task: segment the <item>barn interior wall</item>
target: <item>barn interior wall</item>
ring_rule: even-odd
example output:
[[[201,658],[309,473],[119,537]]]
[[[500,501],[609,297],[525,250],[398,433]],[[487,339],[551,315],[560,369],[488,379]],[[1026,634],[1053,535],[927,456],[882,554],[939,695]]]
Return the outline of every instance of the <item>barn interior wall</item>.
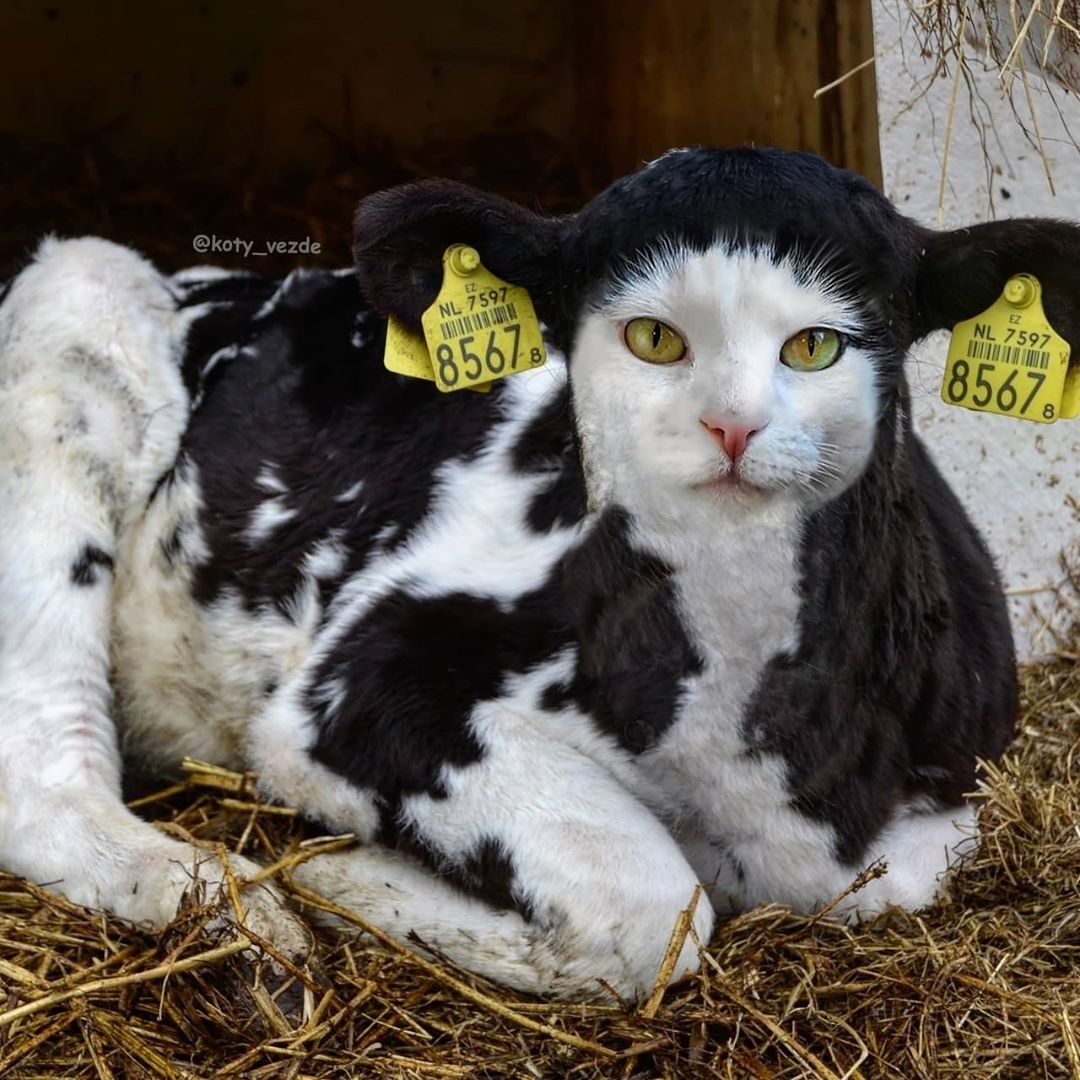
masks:
[[[529,0],[384,3],[351,3],[346,0],[208,0],[186,5],[135,5],[114,0],[91,4],[60,0],[16,0],[0,7],[0,143],[16,150],[50,158],[78,148],[94,156],[94,165],[209,175],[313,173],[353,160],[390,159],[413,174],[436,170],[511,190],[569,174],[585,194],[671,145],[765,143],[816,150],[878,178],[873,70],[865,70],[815,101],[813,93],[873,54],[869,0]]]

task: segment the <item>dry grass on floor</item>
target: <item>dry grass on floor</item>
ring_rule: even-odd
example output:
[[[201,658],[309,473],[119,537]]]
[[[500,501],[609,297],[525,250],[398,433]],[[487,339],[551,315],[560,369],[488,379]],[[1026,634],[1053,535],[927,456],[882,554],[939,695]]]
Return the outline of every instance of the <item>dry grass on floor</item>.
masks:
[[[821,1078],[1080,1078],[1080,664],[1066,649],[1057,660],[1024,671],[1025,705],[1017,742],[1002,764],[988,774],[981,801],[985,841],[978,859],[956,878],[950,899],[919,915],[890,914],[857,929],[762,908],[720,926],[700,977],[643,1006],[550,1004],[526,999],[407,953],[319,930],[322,972],[307,989],[293,983],[283,1011],[235,951],[199,932],[207,913],[194,907],[160,938],[79,909],[19,880],[0,876],[0,1075],[20,1078],[109,1077],[508,1077]],[[183,790],[148,802],[143,809],[175,833],[273,860],[299,857],[302,827],[294,816],[254,805],[248,788],[226,790],[243,778],[206,772],[189,776]],[[308,1017],[293,1028],[286,1014],[305,999]]]

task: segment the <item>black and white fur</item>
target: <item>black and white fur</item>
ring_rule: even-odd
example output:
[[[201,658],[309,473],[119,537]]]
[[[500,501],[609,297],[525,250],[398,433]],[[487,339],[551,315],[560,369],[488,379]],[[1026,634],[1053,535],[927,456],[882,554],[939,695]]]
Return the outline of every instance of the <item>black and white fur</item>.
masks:
[[[810,912],[843,891],[864,867],[883,858],[889,871],[840,902],[844,916],[931,903],[946,871],[974,841],[974,765],[1006,746],[1016,707],[1015,665],[999,580],[979,538],[912,431],[902,362],[914,339],[985,308],[1015,271],[1041,275],[1051,320],[1072,343],[1080,340],[1080,230],[1068,224],[1020,220],[938,235],[903,218],[865,181],[805,154],[692,150],[665,155],[567,219],[548,218],[450,182],[423,182],[370,197],[357,212],[355,271],[296,271],[283,281],[200,268],[165,278],[135,253],[102,240],[46,241],[0,304],[0,865],[126,919],[165,924],[195,873],[213,886],[224,868],[125,810],[118,745],[143,764],[168,771],[184,753],[258,771],[264,792],[360,842],[304,864],[297,878],[401,938],[413,937],[466,967],[524,990],[569,997],[602,992],[598,978],[628,997],[650,988],[677,915],[707,883],[674,975],[695,969],[717,912],[774,900]],[[552,342],[548,366],[501,381],[490,394],[449,394],[382,369],[386,314],[414,327],[440,287],[442,251],[451,243],[472,243],[493,273],[530,289]],[[623,346],[621,326],[635,316],[658,316],[685,335],[689,358],[667,368],[644,364]],[[782,341],[807,325],[840,330],[847,350],[832,369],[800,374],[777,362]],[[266,885],[245,889],[246,918],[279,948],[303,953],[304,931]],[[736,468],[716,432],[736,423],[754,431]]]

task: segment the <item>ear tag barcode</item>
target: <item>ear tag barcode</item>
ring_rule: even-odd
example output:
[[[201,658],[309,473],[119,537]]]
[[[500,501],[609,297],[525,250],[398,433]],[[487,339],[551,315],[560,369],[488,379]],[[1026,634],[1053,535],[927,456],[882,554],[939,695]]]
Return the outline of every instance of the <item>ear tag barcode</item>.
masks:
[[[1080,385],[1065,386],[1071,347],[1049,324],[1042,306],[1041,285],[1033,275],[1021,274],[1009,278],[999,299],[982,314],[957,324],[953,329],[940,393],[945,403],[1048,424],[1063,416],[1075,416],[1080,410]]]
[[[475,249],[465,245],[452,245],[443,255],[443,285],[435,301],[421,317],[435,384],[444,392],[473,387],[541,366],[547,360],[543,339],[533,304],[526,289],[508,284],[484,268]]]
[[[390,316],[387,323],[386,338],[384,353],[384,367],[391,372],[402,375],[434,382],[435,378],[425,339],[420,335],[412,332],[394,317]],[[491,390],[490,384],[479,384],[469,387],[474,391],[485,393]]]

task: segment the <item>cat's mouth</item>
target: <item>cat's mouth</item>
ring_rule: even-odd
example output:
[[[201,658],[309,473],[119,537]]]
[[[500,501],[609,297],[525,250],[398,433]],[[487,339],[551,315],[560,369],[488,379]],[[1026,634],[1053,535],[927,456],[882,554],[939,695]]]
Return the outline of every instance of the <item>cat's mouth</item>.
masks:
[[[707,480],[691,484],[692,490],[721,495],[730,494],[763,496],[767,493],[767,489],[748,480],[739,472],[735,470],[729,470],[711,477]]]

